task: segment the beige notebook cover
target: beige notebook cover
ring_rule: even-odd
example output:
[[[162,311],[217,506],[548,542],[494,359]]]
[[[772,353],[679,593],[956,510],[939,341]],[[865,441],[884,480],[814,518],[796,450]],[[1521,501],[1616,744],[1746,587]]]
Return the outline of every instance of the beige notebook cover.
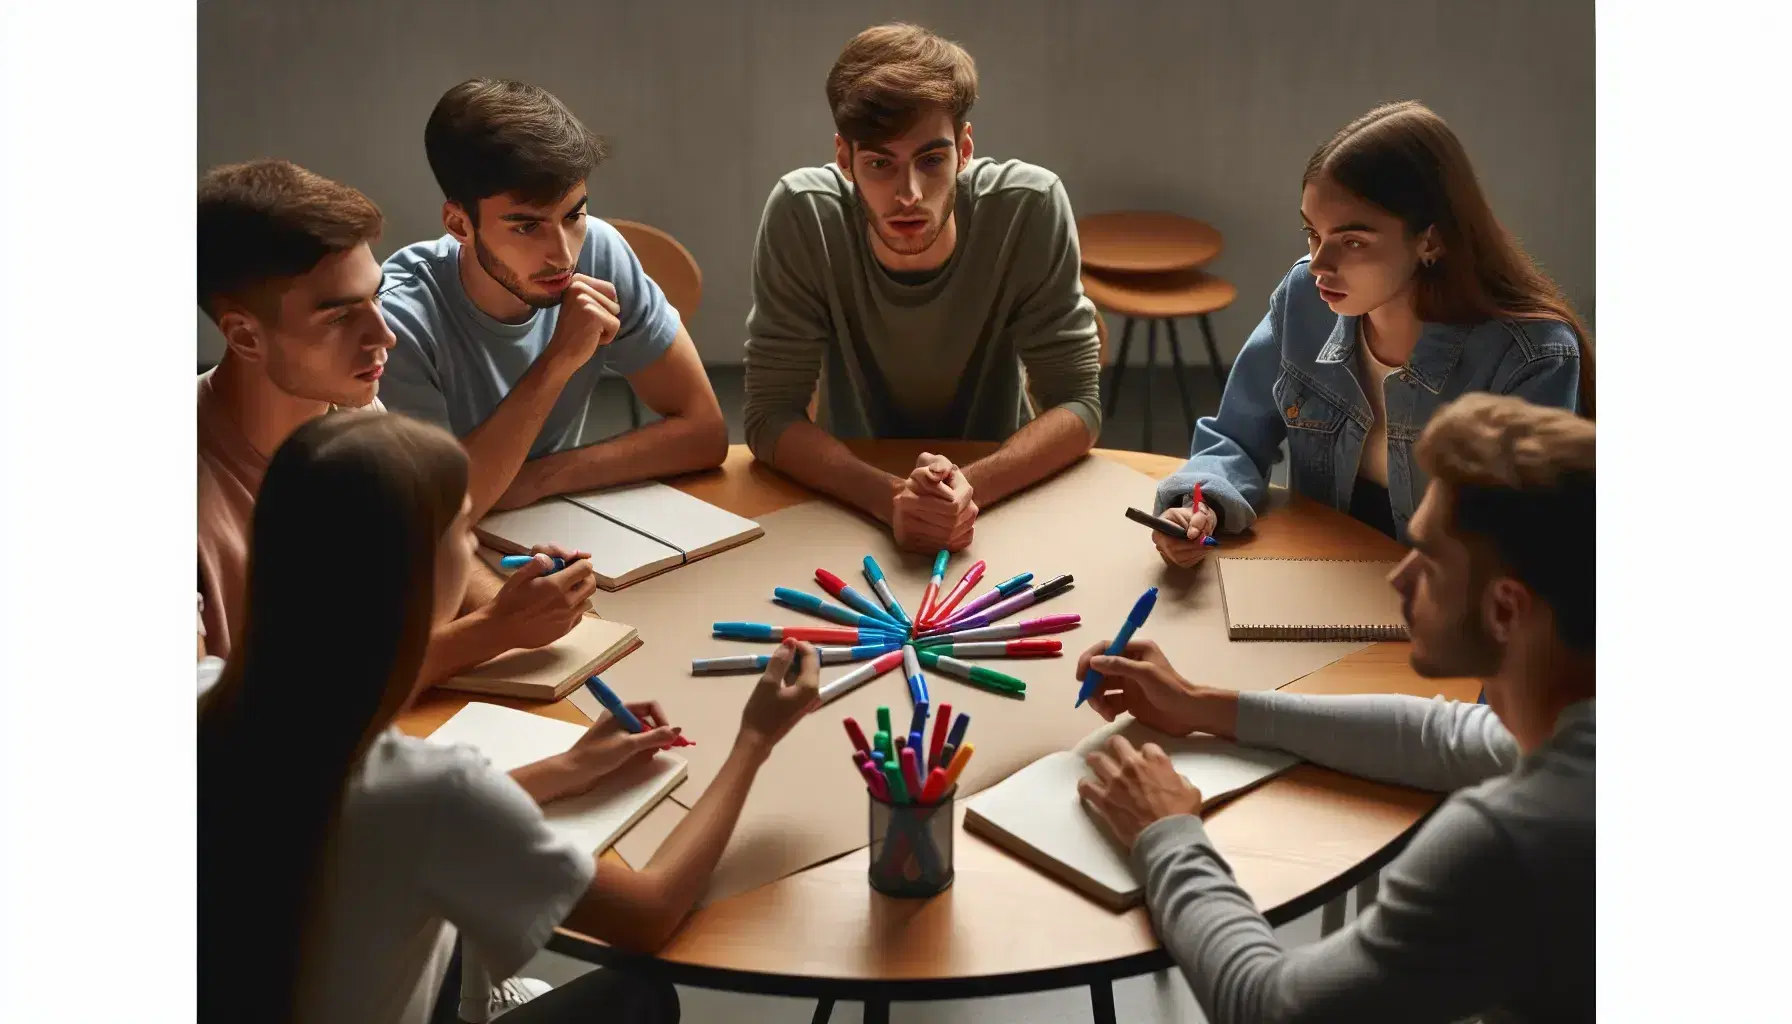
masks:
[[[660,751],[644,764],[611,774],[585,794],[553,802],[542,809],[550,828],[576,846],[599,854],[608,848],[684,779],[687,769],[685,760]],[[489,704],[475,702],[469,704],[430,735],[429,742],[468,744],[480,750],[497,770],[505,772],[565,751],[585,732],[585,726]]]
[[[1222,558],[1218,560],[1221,595],[1231,640],[1346,641],[1404,640],[1408,637],[1398,594],[1387,580],[1395,562],[1283,558]]]
[[[591,675],[601,672],[641,645],[636,630],[628,625],[587,615],[565,636],[547,647],[531,650],[515,649],[441,684],[442,689],[543,701],[558,700],[583,683]]]
[[[504,553],[525,554],[535,545],[550,544],[590,552],[600,588],[615,590],[761,536],[763,531],[756,522],[733,514],[661,483],[647,483],[559,497],[520,509],[489,515],[479,523],[476,532],[484,543]]]
[[[1122,730],[1136,745],[1155,741],[1167,752],[1178,771],[1198,788],[1209,805],[1263,783],[1299,761],[1293,755],[1247,747],[1209,736],[1169,738],[1145,728],[1129,718],[1085,737],[1072,751],[1051,754],[966,800],[965,827],[1109,909],[1121,911],[1141,902],[1142,884],[1133,871],[1125,851],[1108,838],[1081,803],[1076,784],[1090,774],[1083,757]]]

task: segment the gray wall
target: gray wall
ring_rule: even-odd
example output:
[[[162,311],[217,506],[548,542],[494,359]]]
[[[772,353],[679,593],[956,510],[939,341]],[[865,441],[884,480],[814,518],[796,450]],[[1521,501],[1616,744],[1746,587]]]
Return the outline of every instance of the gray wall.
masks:
[[[963,43],[978,61],[982,96],[972,115],[980,155],[1025,158],[1059,172],[1079,213],[1125,208],[1172,209],[1208,221],[1224,232],[1228,247],[1213,268],[1240,286],[1240,301],[1214,318],[1228,359],[1261,316],[1269,290],[1304,249],[1298,228],[1298,176],[1313,147],[1351,118],[1382,101],[1417,97],[1437,109],[1464,139],[1498,212],[1591,319],[1594,311],[1594,10],[1588,0],[1365,0],[1355,3],[1135,0],[1004,0],[908,2],[869,0],[658,0],[652,3],[501,4],[491,0],[209,0],[199,6],[199,166],[266,155],[283,156],[367,191],[386,211],[389,227],[380,253],[440,233],[439,198],[423,156],[422,124],[445,88],[476,74],[526,79],[552,91],[613,143],[614,155],[593,180],[593,213],[654,223],[685,242],[705,270],[706,298],[690,329],[708,363],[739,363],[749,301],[748,258],[762,204],[773,181],[793,167],[832,159],[822,80],[840,48],[860,28],[897,17],[917,21]],[[200,357],[214,359],[222,342],[201,315]],[[1199,360],[1195,331],[1183,330],[1184,346]]]

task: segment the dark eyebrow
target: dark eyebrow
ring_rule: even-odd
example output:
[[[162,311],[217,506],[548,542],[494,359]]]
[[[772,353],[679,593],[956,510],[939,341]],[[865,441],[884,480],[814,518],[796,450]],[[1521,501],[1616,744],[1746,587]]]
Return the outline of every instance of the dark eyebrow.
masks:
[[[1380,231],[1375,230],[1363,222],[1354,221],[1347,224],[1341,224],[1335,228],[1331,228],[1332,235],[1341,235],[1346,231],[1357,231],[1366,235],[1380,235]],[[1310,229],[1315,223],[1307,220],[1306,213],[1301,213],[1301,224],[1306,224]]]
[[[500,216],[499,220],[516,223],[529,223],[546,221],[547,217],[531,213],[508,213]],[[588,205],[589,195],[582,197],[579,201],[565,216],[570,216],[581,211]]]
[[[916,156],[942,148],[950,148],[955,144],[953,140],[945,137],[939,137],[918,147],[915,152]],[[894,158],[895,154],[884,146],[872,144],[860,145],[860,150]]]
[[[355,305],[368,301],[372,298],[376,298],[387,290],[388,284],[386,277],[382,275],[381,279],[372,296],[362,295],[355,295],[331,298],[322,300],[318,303],[314,311],[320,312]]]

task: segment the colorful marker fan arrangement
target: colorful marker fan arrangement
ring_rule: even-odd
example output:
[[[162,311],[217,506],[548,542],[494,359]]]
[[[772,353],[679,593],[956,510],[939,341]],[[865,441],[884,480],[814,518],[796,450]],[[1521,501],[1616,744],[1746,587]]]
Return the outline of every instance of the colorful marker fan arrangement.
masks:
[[[975,561],[949,589],[943,589],[949,553],[941,550],[935,559],[931,578],[912,617],[895,596],[875,558],[866,555],[862,571],[874,597],[857,590],[828,570],[816,569],[815,580],[827,597],[785,587],[774,588],[773,602],[825,621],[830,625],[774,625],[750,622],[717,622],[713,626],[714,637],[776,643],[789,638],[816,644],[823,664],[863,663],[820,688],[824,704],[902,665],[914,707],[923,708],[930,702],[924,668],[971,685],[1023,699],[1027,685],[1022,679],[966,659],[1053,657],[1062,655],[1062,642],[1046,636],[1076,628],[1081,623],[1079,614],[1055,614],[1008,622],[1019,612],[1072,588],[1074,578],[1063,574],[1034,586],[1032,572],[1018,575],[973,598],[969,596],[985,574],[985,562]],[[767,653],[692,660],[693,674],[763,671],[771,658]]]

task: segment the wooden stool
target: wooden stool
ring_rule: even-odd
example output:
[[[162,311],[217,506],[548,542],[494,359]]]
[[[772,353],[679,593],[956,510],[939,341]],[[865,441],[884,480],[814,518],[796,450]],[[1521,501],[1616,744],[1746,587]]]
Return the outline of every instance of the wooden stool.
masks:
[[[1118,211],[1088,216],[1077,221],[1085,290],[1098,309],[1125,317],[1120,349],[1110,383],[1104,415],[1113,414],[1135,319],[1147,320],[1147,367],[1156,366],[1158,321],[1163,320],[1168,333],[1173,366],[1188,429],[1193,433],[1194,413],[1173,318],[1192,315],[1199,318],[1213,371],[1223,391],[1226,376],[1206,314],[1230,304],[1236,293],[1230,284],[1198,271],[1223,250],[1223,235],[1208,224],[1178,214],[1158,211]],[[1143,447],[1149,451],[1151,430],[1149,380],[1145,385]]]
[[[690,320],[696,313],[702,298],[702,273],[692,254],[672,236],[660,229],[641,223],[623,220],[608,220],[634,252],[647,276],[655,282],[687,328]],[[629,394],[631,424],[637,429],[641,424],[641,412],[638,400],[631,387]]]
[[[1083,289],[1099,310],[1125,316],[1121,341],[1108,390],[1104,418],[1114,411],[1127,358],[1135,320],[1147,320],[1147,368],[1156,365],[1159,321],[1165,325],[1178,389],[1189,433],[1194,430],[1195,416],[1174,319],[1191,316],[1198,318],[1215,380],[1223,391],[1228,372],[1220,357],[1208,314],[1228,306],[1236,297],[1236,287],[1224,280],[1194,269],[1157,273],[1104,273],[1085,267],[1082,276]],[[1151,450],[1151,398],[1148,378],[1144,388],[1143,450]]]

